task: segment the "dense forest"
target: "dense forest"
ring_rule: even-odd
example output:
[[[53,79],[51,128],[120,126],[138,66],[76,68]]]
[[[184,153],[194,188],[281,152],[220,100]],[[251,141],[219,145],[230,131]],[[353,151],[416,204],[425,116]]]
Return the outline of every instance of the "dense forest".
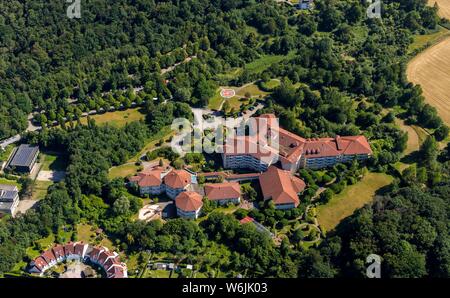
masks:
[[[436,141],[444,139],[449,131],[438,117],[435,109],[424,103],[420,88],[407,82],[404,73],[408,47],[413,35],[435,28],[439,21],[434,8],[427,7],[422,0],[383,0],[383,20],[365,18],[366,1],[316,0],[316,7],[312,12],[296,13],[294,8],[263,0],[186,0],[182,1],[118,0],[111,4],[104,0],[83,2],[82,19],[72,21],[65,16],[65,2],[8,1],[0,3],[0,78],[0,139],[22,131],[27,127],[26,115],[34,111],[45,111],[38,119],[45,127],[40,133],[26,133],[25,139],[44,148],[67,152],[69,164],[65,181],[52,186],[38,208],[16,218],[0,223],[0,273],[7,272],[26,255],[25,250],[36,240],[58,231],[62,226],[72,226],[84,219],[100,225],[120,248],[129,253],[145,249],[184,255],[194,260],[202,256],[204,266],[220,266],[231,275],[243,272],[249,277],[364,277],[366,256],[375,252],[383,257],[383,277],[448,277],[450,273],[450,240],[448,231],[450,186],[450,146],[440,153]],[[281,85],[274,89],[263,112],[274,112],[280,116],[282,126],[305,137],[365,134],[373,145],[374,157],[368,166],[375,171],[386,171],[405,149],[407,137],[394,123],[395,117],[435,130],[435,135],[426,140],[417,155],[417,164],[398,174],[393,184],[375,199],[373,204],[358,211],[339,225],[320,245],[306,250],[292,245],[285,238],[279,247],[249,225],[240,225],[235,215],[213,214],[199,225],[179,219],[163,224],[159,222],[145,223],[129,219],[139,208],[140,202],[128,196],[122,179],[109,180],[107,175],[109,167],[125,162],[142,148],[146,139],[170,123],[174,117],[192,117],[189,106],[206,105],[218,86],[230,84],[239,85],[255,80],[264,89],[269,79],[281,77]],[[146,120],[129,124],[122,128],[100,127],[92,119],[85,127],[76,121],[83,112],[103,107],[124,105],[145,101]],[[287,55],[291,58],[256,74],[246,70],[245,65],[264,55]],[[278,212],[269,208],[264,217],[292,218],[300,211]],[[59,128],[45,128],[49,121],[63,122],[65,116],[70,123]],[[236,67],[244,68],[237,78],[223,75]],[[161,70],[192,57],[169,73]],[[402,107],[398,114],[393,107]]]

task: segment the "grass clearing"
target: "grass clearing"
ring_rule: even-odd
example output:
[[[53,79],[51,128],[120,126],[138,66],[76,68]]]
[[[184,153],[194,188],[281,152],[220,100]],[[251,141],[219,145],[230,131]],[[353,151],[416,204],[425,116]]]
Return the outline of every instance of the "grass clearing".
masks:
[[[41,161],[42,165],[41,170],[48,171],[65,171],[65,170],[67,166],[67,157],[64,155],[60,153],[52,152],[42,152],[41,155]]]
[[[95,230],[98,228],[91,226],[93,225],[85,224],[79,224],[76,226],[77,234],[77,240],[79,241],[83,241],[87,243],[100,245],[106,247],[111,250],[115,250],[115,248],[111,240],[103,236],[99,237],[102,239],[98,239],[98,235],[97,237]]]
[[[405,153],[402,154],[407,155],[415,151],[419,150],[420,144],[422,143],[420,140],[419,135],[413,127],[405,124],[403,120],[397,118],[396,120],[396,124],[400,127],[400,129],[408,134],[408,138],[407,147],[404,152]]]
[[[139,167],[134,163],[130,163],[128,164],[124,164],[119,166],[113,167],[109,170],[108,177],[110,179],[112,179],[120,177],[126,177],[134,174],[138,171]]]
[[[134,156],[127,161],[130,162],[135,162],[143,155],[150,150],[154,149],[159,141],[162,139],[166,140],[175,135],[175,134],[174,130],[173,132],[170,126],[166,126],[161,129],[158,133],[152,136],[146,141],[146,145],[142,148],[140,152],[139,152]]]
[[[4,178],[0,178],[0,184],[10,185],[17,186],[19,189],[20,191],[21,185],[15,180],[11,180]]]
[[[48,189],[53,183],[54,182],[48,181],[36,181],[33,193],[31,199],[36,200],[44,199],[47,193]]]
[[[449,30],[443,27],[439,26],[438,25],[438,29],[436,31],[429,34],[419,35],[415,35],[414,38],[414,42],[410,45],[408,49],[408,53],[412,53],[416,50],[422,49],[426,47],[434,44],[439,41],[444,37],[449,34]]]
[[[140,108],[127,109],[129,110],[109,112],[102,114],[92,115],[90,119],[94,119],[97,125],[101,126],[107,124],[116,127],[122,127],[129,123],[136,121],[143,120],[145,119],[145,114],[141,113]],[[87,123],[87,117],[81,118],[81,123],[86,126]]]
[[[261,73],[271,67],[271,65],[279,63],[285,60],[292,59],[295,55],[295,51],[291,51],[286,55],[264,55],[257,59],[245,65],[245,70],[249,71],[252,74],[256,74]]]
[[[15,147],[17,147],[13,144],[6,146],[4,150],[3,151],[0,147],[0,162],[7,161]]]
[[[330,202],[317,208],[318,213],[317,216],[320,226],[327,231],[334,229],[339,223],[343,219],[353,214],[355,210],[361,208],[372,201],[376,191],[381,188],[388,185],[393,182],[393,177],[386,174],[378,173],[367,173],[362,180],[355,184],[356,185],[349,186],[341,193],[333,197]]]
[[[255,83],[251,83],[245,85],[241,87],[229,86],[222,86],[217,90],[215,95],[210,100],[208,106],[209,109],[218,110],[220,109],[224,100],[228,100],[230,105],[230,109],[233,108],[238,111],[242,105],[245,105],[249,103],[250,98],[256,98],[264,97],[268,95],[269,93],[261,90]],[[221,89],[232,89],[236,92],[236,96],[229,99],[225,99],[221,97],[220,92]],[[249,98],[245,98],[246,94],[251,96]]]

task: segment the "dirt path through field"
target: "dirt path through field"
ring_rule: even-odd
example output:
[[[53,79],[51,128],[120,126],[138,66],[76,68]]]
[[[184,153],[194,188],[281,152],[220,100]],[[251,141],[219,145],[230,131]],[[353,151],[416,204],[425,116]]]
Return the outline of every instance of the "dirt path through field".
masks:
[[[414,128],[410,126],[405,124],[403,120],[399,119],[396,119],[396,124],[400,126],[400,128],[408,134],[408,138],[407,147],[405,151],[404,150],[404,155],[407,155],[415,151],[419,150],[420,144],[419,137],[417,133],[414,129]]]

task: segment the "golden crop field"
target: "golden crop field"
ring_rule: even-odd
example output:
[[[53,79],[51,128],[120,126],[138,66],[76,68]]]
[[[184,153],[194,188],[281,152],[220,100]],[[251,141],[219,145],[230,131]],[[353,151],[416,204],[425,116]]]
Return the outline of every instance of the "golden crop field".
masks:
[[[429,5],[433,6],[436,2],[438,4],[439,8],[439,16],[444,17],[450,19],[450,0],[428,0]]]
[[[450,125],[450,37],[447,37],[446,39],[426,50],[410,61],[407,70],[407,75],[410,82],[421,85],[426,101],[437,109],[440,116],[447,125]]]

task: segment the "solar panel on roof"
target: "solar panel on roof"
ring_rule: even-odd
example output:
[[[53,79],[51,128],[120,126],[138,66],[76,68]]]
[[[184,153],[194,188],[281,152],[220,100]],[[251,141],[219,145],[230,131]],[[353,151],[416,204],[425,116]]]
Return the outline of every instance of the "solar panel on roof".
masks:
[[[27,145],[23,144],[24,145],[20,145],[15,154],[10,164],[12,166],[22,166],[29,167],[31,164],[38,150],[38,147],[36,146]]]

